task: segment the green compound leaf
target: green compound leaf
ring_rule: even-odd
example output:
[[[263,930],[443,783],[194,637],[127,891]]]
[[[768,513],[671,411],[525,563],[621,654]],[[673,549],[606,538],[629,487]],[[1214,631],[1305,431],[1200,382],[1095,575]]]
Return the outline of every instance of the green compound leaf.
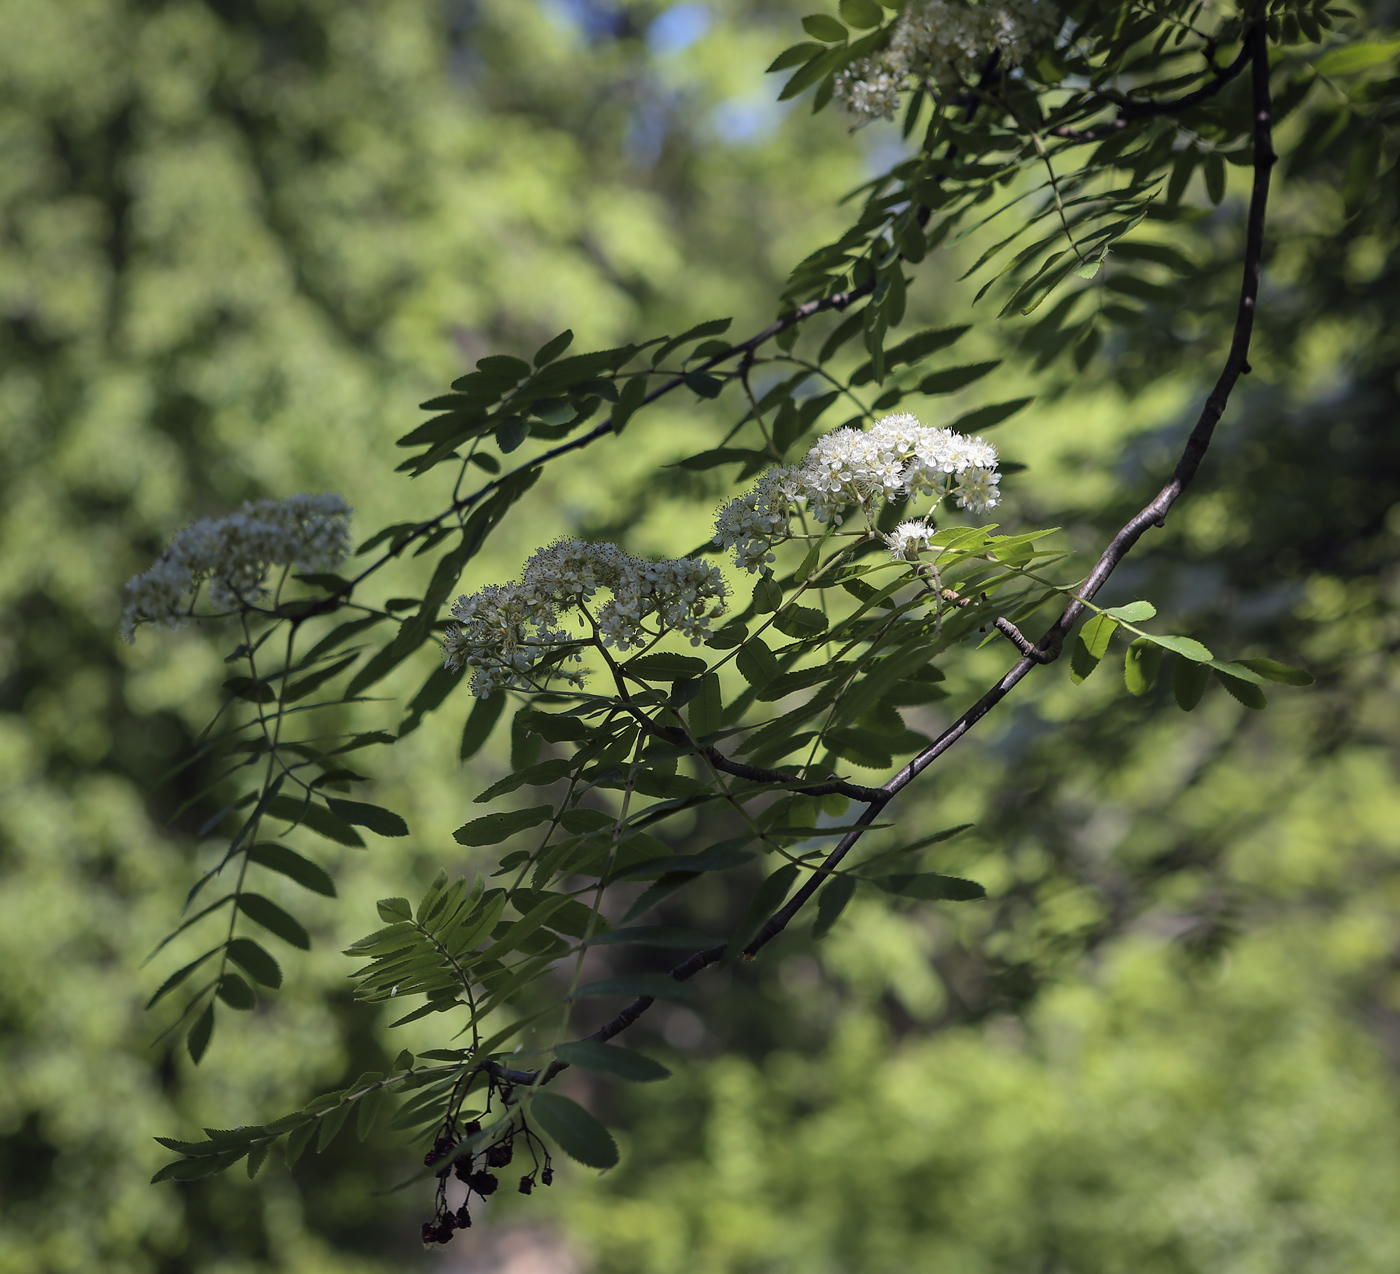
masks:
[[[788,69],[804,63],[824,51],[825,45],[808,41],[791,46],[780,53],[766,69],[766,74]]]
[[[654,1082],[669,1078],[671,1073],[667,1068],[654,1060],[630,1049],[590,1040],[581,1040],[559,1045],[554,1052],[561,1060],[597,1073],[611,1075],[633,1082]]]
[[[528,1110],[535,1123],[571,1157],[586,1166],[602,1169],[614,1167],[619,1159],[617,1146],[611,1134],[594,1116],[577,1103],[557,1093],[545,1091],[535,1093],[529,1104]]]
[[[248,1179],[251,1180],[255,1179],[266,1160],[273,1145],[273,1140],[269,1139],[252,1146],[248,1154],[246,1170]]]

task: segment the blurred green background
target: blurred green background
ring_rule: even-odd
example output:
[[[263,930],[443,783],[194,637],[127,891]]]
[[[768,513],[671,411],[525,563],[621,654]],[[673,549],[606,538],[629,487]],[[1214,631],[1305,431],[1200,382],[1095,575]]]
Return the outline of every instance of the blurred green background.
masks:
[[[952,910],[858,902],[821,945],[794,933],[756,965],[709,979],[697,1004],[645,1022],[637,1039],[678,1071],[667,1085],[583,1093],[619,1131],[624,1163],[604,1178],[577,1170],[544,1196],[493,1204],[473,1233],[426,1255],[416,1239],[425,1199],[379,1194],[408,1160],[389,1133],[243,1178],[147,1186],[166,1155],[150,1137],[269,1118],[406,1045],[349,998],[341,947],[373,925],[372,899],[472,861],[450,839],[473,795],[509,766],[504,737],[463,772],[455,763],[461,696],[374,766],[387,800],[409,817],[413,838],[328,854],[342,897],[298,904],[316,939],[273,1001],[221,1029],[198,1071],[141,1005],[166,970],[139,966],[177,914],[202,847],[181,779],[162,783],[214,709],[227,633],[147,631],[130,649],[116,639],[122,585],[186,522],[256,496],[338,489],[356,506],[359,533],[437,506],[443,491],[388,475],[416,404],[488,351],[527,352],[568,325],[584,349],[733,314],[738,333],[765,323],[789,266],[844,226],[837,198],[902,153],[893,131],[777,106],[762,67],[796,35],[803,4],[578,0],[63,0],[0,0],[0,547],[0,1272],[181,1271],[833,1272],[1392,1271],[1400,1267],[1400,840],[1397,561],[1400,557],[1400,250],[1394,173],[1354,218],[1340,205],[1345,153],[1322,144],[1283,165],[1255,366],[1192,496],[1115,580],[1113,601],[1150,595],[1175,626],[1220,650],[1304,664],[1319,681],[1252,714],[1218,691],[1189,717],[1171,707],[1169,686],[1133,701],[1108,667],[1077,689],[1060,667],[1028,682],[998,721],[900,809],[908,827],[976,822],[939,863],[986,883],[993,901]],[[1085,368],[1034,373],[1021,328],[977,335],[993,354],[1017,347],[1038,401],[995,438],[1026,471],[1007,481],[1006,523],[1056,526],[1088,551],[1155,489],[1224,348],[1242,208],[1235,188],[1219,210],[1172,235],[1199,270],[1155,300]],[[726,406],[668,406],[546,478],[475,565],[470,585],[508,576],[547,535],[566,528],[674,553],[702,538],[719,479],[656,467],[726,427]],[[958,314],[957,262],[938,254],[921,268],[907,326]],[[989,649],[954,678],[955,704],[1006,658]],[[715,924],[734,900],[701,893],[683,920]],[[1295,144],[1328,102],[1309,99],[1281,135]],[[1395,15],[1381,6],[1357,22],[1388,29]]]

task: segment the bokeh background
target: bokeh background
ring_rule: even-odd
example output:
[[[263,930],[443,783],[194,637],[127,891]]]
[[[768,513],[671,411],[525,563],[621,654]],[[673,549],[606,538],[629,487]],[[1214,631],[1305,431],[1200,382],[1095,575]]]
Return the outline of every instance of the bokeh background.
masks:
[[[355,505],[360,533],[437,506],[443,492],[390,474],[418,403],[489,351],[528,352],[567,325],[593,347],[733,314],[737,332],[766,322],[788,268],[844,226],[839,197],[902,153],[896,131],[778,105],[763,66],[797,35],[802,4],[583,0],[0,0],[0,1246],[2,1274],[467,1271],[543,1274],[780,1271],[1390,1273],[1400,1267],[1400,840],[1397,561],[1400,557],[1400,261],[1394,172],[1352,216],[1343,203],[1348,150],[1318,93],[1290,119],[1255,365],[1192,496],[1116,580],[1114,600],[1152,596],[1172,626],[1223,651],[1304,664],[1318,680],[1253,714],[1217,690],[1188,717],[1160,690],[1134,701],[1108,666],[1077,689],[1061,667],[1029,681],[990,729],[900,809],[907,828],[974,822],[938,862],[988,885],[988,904],[900,908],[861,899],[822,944],[798,934],[636,1033],[678,1076],[664,1085],[587,1092],[624,1144],[612,1174],[570,1171],[553,1191],[490,1205],[477,1229],[440,1252],[418,1247],[423,1198],[383,1192],[409,1160],[387,1132],[244,1177],[147,1186],[166,1154],[150,1138],[266,1119],[419,1041],[350,1002],[340,948],[374,925],[372,899],[475,864],[450,838],[477,791],[509,768],[505,731],[465,771],[456,763],[461,697],[375,764],[381,791],[415,835],[358,852],[318,845],[342,896],[299,905],[316,938],[277,996],[221,1029],[198,1070],[143,1004],[166,970],[141,963],[175,918],[205,846],[174,766],[214,709],[230,634],[189,629],[118,642],[121,587],[186,522],[258,496],[338,489]],[[1017,463],[1004,522],[1064,527],[1062,543],[1089,551],[1156,487],[1224,348],[1243,205],[1238,171],[1220,208],[1164,232],[1193,268],[1152,294],[1110,297],[1139,316],[1085,365],[1037,368],[1024,326],[976,333],[1039,398],[995,437]],[[652,551],[683,552],[703,537],[720,478],[657,467],[719,435],[731,416],[726,402],[663,408],[544,480],[473,567],[473,584],[508,576],[549,533],[613,534]],[[907,326],[962,316],[956,251],[920,266]],[[677,919],[717,925],[736,902],[716,883]],[[951,680],[955,704],[1005,659],[991,649]],[[1378,5],[1356,20],[1384,35],[1395,15]]]

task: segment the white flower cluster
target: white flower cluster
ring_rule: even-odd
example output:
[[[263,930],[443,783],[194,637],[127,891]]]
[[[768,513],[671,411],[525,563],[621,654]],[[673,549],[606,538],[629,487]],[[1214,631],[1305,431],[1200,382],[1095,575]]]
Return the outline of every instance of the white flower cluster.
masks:
[[[911,0],[894,28],[888,47],[879,55],[853,62],[835,78],[834,95],[847,111],[865,123],[878,118],[892,119],[899,104],[899,92],[912,80],[925,79],[942,86],[956,86],[975,78],[990,51],[998,51],[1006,62],[1018,62],[1035,47],[1051,42],[1060,28],[1061,16],[1050,0],[997,0],[991,3],[971,4],[954,0]]]
[[[269,569],[278,566],[294,566],[306,572],[333,571],[350,551],[349,520],[352,510],[339,495],[296,495],[283,500],[268,499],[246,502],[240,511],[221,518],[202,519],[183,529],[149,570],[127,582],[122,634],[131,642],[138,624],[162,622],[173,628],[189,617],[199,587],[204,584],[208,603],[219,612],[233,611],[260,601]]]
[[[647,644],[659,632],[678,632],[698,646],[709,632],[710,622],[725,611],[727,591],[718,567],[688,557],[649,563],[612,544],[592,544],[570,538],[541,549],[528,560],[520,582],[489,586],[456,602],[443,647],[444,664],[454,670],[464,665],[473,668],[472,694],[484,698],[499,688],[533,688],[541,660],[562,647],[569,648],[568,658],[579,660],[579,639],[560,626],[561,615],[575,608],[585,611],[595,623],[603,645],[624,651]],[[606,589],[611,595],[594,613],[589,606],[599,589]],[[581,672],[558,673],[573,684],[582,684]],[[653,617],[657,632],[648,632],[643,623]]]
[[[801,499],[817,521],[841,523],[845,511],[856,506],[871,514],[875,500],[930,496],[936,502],[951,494],[960,506],[980,515],[995,507],[1000,499],[997,449],[980,437],[972,438],[954,431],[923,426],[913,414],[902,413],[885,416],[867,431],[846,427],[819,438],[798,467],[771,469],[751,491],[728,502],[718,513],[714,543],[734,550],[734,562],[745,570],[767,572],[774,557],[772,546],[789,537],[791,522]]]
[[[916,561],[920,551],[930,548],[934,528],[921,520],[911,520],[900,523],[893,532],[884,537],[893,558],[897,560]]]

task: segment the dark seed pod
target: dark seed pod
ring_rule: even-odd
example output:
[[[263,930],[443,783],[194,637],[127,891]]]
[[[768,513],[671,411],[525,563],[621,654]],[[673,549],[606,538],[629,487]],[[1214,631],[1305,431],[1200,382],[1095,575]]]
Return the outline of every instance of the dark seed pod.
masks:
[[[526,1195],[531,1194],[534,1184],[533,1176],[526,1175],[521,1177],[519,1184],[519,1192]]]
[[[546,1186],[552,1185],[554,1174],[551,1166],[546,1166],[541,1173],[541,1181]]]
[[[457,1228],[456,1216],[449,1212],[444,1215],[439,1226],[439,1230],[445,1232],[449,1235]]]
[[[506,1143],[498,1143],[488,1148],[485,1154],[485,1161],[489,1167],[503,1167],[509,1164],[513,1156],[513,1146],[507,1141]]]
[[[469,1182],[472,1172],[472,1159],[469,1155],[456,1161],[454,1165],[454,1171],[458,1181]]]
[[[423,1223],[421,1232],[423,1244],[428,1244],[436,1241],[438,1233],[436,1225],[430,1221]]]
[[[464,1203],[457,1211],[455,1215],[456,1223],[458,1229],[465,1229],[471,1227],[472,1221],[467,1204]]]
[[[484,1197],[490,1195],[497,1189],[498,1181],[494,1175],[484,1170],[471,1175],[468,1183],[471,1189]]]
[[[481,1131],[481,1125],[479,1121],[473,1120],[465,1125],[464,1132],[465,1137],[473,1136]]]

